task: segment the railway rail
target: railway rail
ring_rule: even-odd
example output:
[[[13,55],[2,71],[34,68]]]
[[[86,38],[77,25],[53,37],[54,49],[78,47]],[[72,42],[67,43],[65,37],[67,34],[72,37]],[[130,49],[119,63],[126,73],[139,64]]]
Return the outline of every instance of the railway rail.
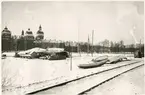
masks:
[[[112,68],[102,71],[95,73],[90,74],[82,77],[79,77],[75,79],[66,81],[62,83],[49,87],[34,91],[27,93],[25,94],[30,95],[41,95],[45,94],[54,95],[80,95],[84,94],[92,89],[93,89],[98,86],[104,83],[117,77],[118,76],[127,72],[129,72],[129,71],[144,65],[143,61],[134,61],[136,62],[132,62],[128,64],[119,66]],[[127,64],[127,61],[126,62]]]
[[[107,82],[112,80],[113,79],[123,74],[135,69],[140,67],[144,65],[143,64],[138,66],[137,66],[130,69],[121,73],[114,76],[110,78],[109,78],[106,80],[98,84],[93,85],[95,86],[89,87],[85,90],[79,93],[78,95],[86,95],[86,93],[87,93],[99,86]]]

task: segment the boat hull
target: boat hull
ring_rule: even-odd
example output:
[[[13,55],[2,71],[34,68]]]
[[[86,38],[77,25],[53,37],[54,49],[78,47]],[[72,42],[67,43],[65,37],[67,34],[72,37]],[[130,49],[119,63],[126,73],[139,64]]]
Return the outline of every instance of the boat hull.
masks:
[[[106,55],[102,56],[100,56],[94,59],[92,59],[93,62],[97,62],[105,60],[109,59],[108,58],[108,56]]]
[[[80,68],[86,68],[84,69],[97,67],[104,65],[108,60],[107,58],[106,60],[104,60],[97,62],[93,62],[86,64],[81,64],[77,66]]]
[[[110,64],[114,64],[123,60],[124,59],[128,60],[127,59],[127,58],[123,56],[116,56],[111,58],[110,58],[108,62]]]

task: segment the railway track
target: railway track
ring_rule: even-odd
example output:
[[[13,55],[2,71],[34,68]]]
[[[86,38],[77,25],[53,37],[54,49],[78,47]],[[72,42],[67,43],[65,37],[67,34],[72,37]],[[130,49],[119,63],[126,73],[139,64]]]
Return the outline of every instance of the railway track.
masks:
[[[143,64],[138,66],[137,66],[127,70],[121,73],[109,78],[106,80],[105,80],[102,82],[98,84],[93,85],[95,86],[89,87],[85,90],[77,94],[80,95],[86,95],[86,93],[87,93],[99,86],[109,81],[110,81],[115,78],[123,74],[135,69],[140,67],[144,65]]]
[[[48,95],[46,94],[53,95],[80,95],[84,94],[92,89],[93,89],[98,86],[110,80],[111,80],[116,77],[124,73],[129,72],[129,71],[144,65],[143,61],[138,61],[134,62],[124,65],[113,68],[100,72],[91,74],[84,77],[78,78],[74,80],[68,81],[61,84],[50,87],[43,89],[28,93],[26,94],[29,95],[44,95],[42,94]]]

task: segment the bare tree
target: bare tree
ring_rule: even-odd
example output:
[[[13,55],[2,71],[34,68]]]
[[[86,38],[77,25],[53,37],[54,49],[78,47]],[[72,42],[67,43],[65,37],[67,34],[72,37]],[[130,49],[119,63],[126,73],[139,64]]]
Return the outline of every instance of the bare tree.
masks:
[[[123,51],[124,45],[124,41],[122,39],[119,43],[120,52],[121,51]]]
[[[17,70],[13,70],[11,69],[13,65],[13,64],[10,63],[12,62],[8,62],[4,59],[2,62],[1,67],[2,74],[1,79],[1,83],[2,81],[1,85],[3,90],[7,89],[5,88],[13,87],[14,86],[14,82],[17,81],[17,80],[18,72]],[[18,79],[18,80],[22,80],[20,79]]]
[[[105,50],[105,46],[106,48],[109,47],[109,40],[106,39],[103,41],[99,43],[103,46],[103,53]]]

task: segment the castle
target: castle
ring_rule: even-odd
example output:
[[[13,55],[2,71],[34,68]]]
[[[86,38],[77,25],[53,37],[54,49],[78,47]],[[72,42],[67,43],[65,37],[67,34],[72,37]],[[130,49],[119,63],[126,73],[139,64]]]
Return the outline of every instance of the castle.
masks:
[[[12,36],[11,31],[7,29],[9,28],[5,27],[3,31],[2,32],[2,36],[1,34],[2,38],[2,50],[4,51],[17,50],[19,47],[21,51],[22,50],[24,49],[24,50],[34,47],[33,45],[35,44],[32,42],[37,41],[42,41],[44,38],[44,31],[43,33],[42,28],[40,24],[39,29],[36,34],[36,37],[34,37],[33,33],[30,29],[29,27],[28,29],[24,34],[24,30],[22,30],[22,33],[20,37],[19,38],[16,36]]]

